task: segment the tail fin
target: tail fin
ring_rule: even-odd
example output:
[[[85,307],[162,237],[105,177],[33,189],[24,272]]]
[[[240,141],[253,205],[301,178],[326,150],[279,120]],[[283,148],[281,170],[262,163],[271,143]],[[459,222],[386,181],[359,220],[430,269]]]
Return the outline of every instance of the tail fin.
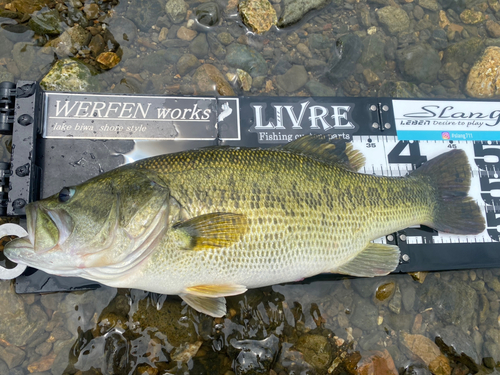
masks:
[[[478,234],[485,230],[485,223],[484,218],[477,203],[468,194],[471,181],[471,173],[466,153],[462,150],[456,149],[440,155],[424,164],[411,174],[414,176],[419,176],[429,180],[437,195],[433,217],[433,222],[427,224],[438,231],[456,234]]]

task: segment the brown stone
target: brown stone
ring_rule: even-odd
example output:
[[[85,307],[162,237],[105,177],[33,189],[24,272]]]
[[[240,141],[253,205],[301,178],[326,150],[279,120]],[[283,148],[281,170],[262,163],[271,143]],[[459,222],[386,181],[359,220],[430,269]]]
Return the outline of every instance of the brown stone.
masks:
[[[105,69],[110,69],[116,66],[120,61],[120,59],[115,52],[104,52],[99,55],[96,60]]]
[[[183,26],[181,26],[177,32],[177,36],[178,38],[183,40],[190,41],[194,39],[197,35],[198,33],[194,30],[188,29],[187,27]]]
[[[223,96],[234,96],[235,94],[232,88],[227,81],[221,72],[214,66],[210,64],[204,64],[197,69],[193,76],[193,81],[196,82],[198,94],[207,95],[216,93],[216,92]]]
[[[485,18],[483,13],[469,9],[465,9],[460,15],[460,19],[466,24],[472,24],[472,25],[484,22]]]
[[[268,31],[273,25],[277,23],[277,16],[275,10],[268,0],[245,0],[240,3],[239,10],[244,23],[256,33],[262,33]]]
[[[488,32],[489,35],[493,38],[499,38],[500,36],[500,26],[498,23],[491,20],[488,20],[486,23],[486,28]]]
[[[51,0],[13,0],[12,4],[18,12],[23,13],[32,13],[36,11],[40,10],[45,6],[52,2]]]
[[[444,29],[446,26],[450,25],[450,22],[447,16],[445,11],[441,10],[439,12],[439,26]]]
[[[389,299],[394,294],[395,288],[395,283],[393,282],[388,282],[390,283],[385,283],[381,285],[376,289],[375,296],[376,300],[380,302],[383,302]],[[363,71],[363,73],[366,79],[366,76],[365,71]]]
[[[362,359],[358,362],[356,372],[357,375],[398,375],[398,372],[396,368],[393,360],[389,352],[385,349],[382,351],[371,351],[362,353]]]
[[[53,352],[48,355],[28,365],[28,371],[32,373],[35,372],[42,372],[50,370],[56,358],[57,354]]]
[[[455,31],[453,32],[461,33],[463,30],[464,29],[463,26],[457,24],[453,24],[453,23],[449,25],[448,30]]]
[[[443,355],[441,353],[437,345],[431,340],[423,335],[402,333],[403,343],[412,353],[423,361],[434,375],[451,375],[451,368],[448,359]]]
[[[466,84],[466,92],[471,96],[477,98],[500,98],[500,76],[499,72],[500,60],[500,47],[492,46],[486,49],[480,60],[476,62],[470,71],[468,77]]]

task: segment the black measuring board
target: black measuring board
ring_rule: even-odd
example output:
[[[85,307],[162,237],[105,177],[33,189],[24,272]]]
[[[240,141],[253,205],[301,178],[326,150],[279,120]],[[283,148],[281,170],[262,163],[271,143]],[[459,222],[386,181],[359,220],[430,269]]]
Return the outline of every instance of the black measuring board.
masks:
[[[404,176],[428,160],[451,149],[462,149],[467,153],[472,170],[472,184],[470,193],[479,204],[487,221],[487,230],[476,236],[459,236],[440,233],[423,226],[406,229],[373,241],[398,245],[402,252],[401,262],[396,272],[432,271],[500,266],[500,180],[500,136],[497,130],[500,114],[500,103],[489,101],[406,100],[386,98],[276,97],[174,97],[160,96],[70,93],[47,93],[36,87],[32,115],[37,128],[33,150],[32,170],[40,172],[37,178],[28,176],[12,181],[12,193],[16,192],[19,186],[30,186],[30,200],[51,196],[65,186],[77,184],[115,167],[147,157],[207,146],[222,145],[253,147],[273,147],[287,143],[305,134],[325,134],[352,142],[354,147],[365,155],[366,163],[360,173],[399,177]],[[100,285],[90,281],[51,276],[31,269],[16,280],[16,289],[19,293],[56,291],[93,288]],[[20,155],[14,152],[11,165],[17,165]],[[9,194],[8,213],[13,214],[12,201]],[[13,131],[22,126],[14,121]],[[24,114],[16,111],[14,119]]]

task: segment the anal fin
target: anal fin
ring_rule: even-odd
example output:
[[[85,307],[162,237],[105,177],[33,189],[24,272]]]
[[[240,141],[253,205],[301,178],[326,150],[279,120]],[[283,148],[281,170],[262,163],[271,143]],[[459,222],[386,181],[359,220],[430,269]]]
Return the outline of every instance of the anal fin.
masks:
[[[191,294],[181,294],[180,296],[189,306],[198,311],[207,315],[218,318],[223,317],[226,313],[226,301],[224,297],[214,298],[196,296]]]
[[[350,275],[360,277],[370,277],[387,275],[389,273],[395,270],[399,263],[400,253],[398,246],[374,243],[369,243],[366,248],[361,251],[354,259],[332,271],[332,272]]]
[[[242,285],[230,284],[218,285],[199,285],[185,288],[185,293],[197,296],[204,297],[215,298],[220,297],[231,296],[241,294],[247,291],[246,287]]]

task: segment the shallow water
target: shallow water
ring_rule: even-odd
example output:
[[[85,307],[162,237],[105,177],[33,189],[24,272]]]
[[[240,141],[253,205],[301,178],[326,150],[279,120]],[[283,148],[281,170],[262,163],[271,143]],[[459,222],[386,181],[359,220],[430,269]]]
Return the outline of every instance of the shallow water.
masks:
[[[325,275],[298,283],[271,286],[228,298],[228,316],[217,320],[195,312],[175,296],[161,296],[140,291],[106,288],[82,292],[37,295],[15,295],[11,281],[0,281],[0,374],[328,374],[417,374],[454,375],[495,372],[500,356],[499,296],[500,290],[500,269],[407,274],[371,279],[339,278]],[[195,16],[201,2],[187,1],[186,17],[175,25],[167,15],[164,2],[144,1],[0,1],[0,80],[41,79],[50,69],[56,58],[72,57],[96,67],[97,89],[106,92],[180,95],[220,93],[230,87],[236,95],[333,96],[464,97],[468,72],[486,46],[499,45],[498,2],[461,1],[337,1],[288,28],[255,35],[243,27],[232,1],[219,1],[220,18],[214,27],[196,29],[196,38],[188,42],[187,32],[177,30]],[[58,12],[63,30],[80,23],[92,34],[81,46],[67,42],[68,50],[43,47],[60,34],[34,35],[28,19],[45,4]],[[263,57],[243,64],[253,74],[251,87],[244,91],[235,75],[237,65],[228,55],[232,45],[248,46]],[[228,82],[201,86],[196,71],[204,63],[213,64]],[[106,71],[96,61],[95,50],[116,52],[122,61],[114,68]],[[465,9],[473,10],[481,21],[469,24],[470,14],[461,15]],[[209,44],[208,51],[194,41],[205,34]],[[285,1],[271,1],[278,14],[285,8]],[[387,22],[378,12],[384,7],[389,14]],[[1,152],[8,155],[8,142],[2,142]]]

